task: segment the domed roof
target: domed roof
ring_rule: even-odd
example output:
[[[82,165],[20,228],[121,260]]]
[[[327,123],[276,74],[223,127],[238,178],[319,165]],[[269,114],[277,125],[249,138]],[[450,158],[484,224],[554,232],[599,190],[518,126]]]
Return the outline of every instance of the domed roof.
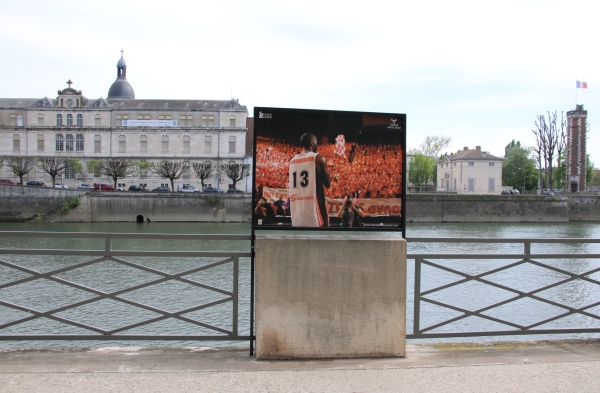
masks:
[[[110,87],[107,98],[116,98],[135,99],[135,94],[133,89],[129,82],[124,78],[117,78]]]
[[[107,98],[116,98],[135,99],[135,95],[134,91],[132,87],[129,83],[126,78],[126,72],[127,66],[125,61],[122,54],[117,64],[117,78],[110,87]]]

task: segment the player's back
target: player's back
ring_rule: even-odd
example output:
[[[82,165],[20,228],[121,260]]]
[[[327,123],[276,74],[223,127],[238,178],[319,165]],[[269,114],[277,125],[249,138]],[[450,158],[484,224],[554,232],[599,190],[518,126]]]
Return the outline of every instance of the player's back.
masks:
[[[323,226],[323,220],[318,202],[316,193],[317,189],[316,161],[317,153],[306,151],[297,155],[290,161],[289,172],[290,214],[291,213],[292,226],[303,227],[318,227]]]

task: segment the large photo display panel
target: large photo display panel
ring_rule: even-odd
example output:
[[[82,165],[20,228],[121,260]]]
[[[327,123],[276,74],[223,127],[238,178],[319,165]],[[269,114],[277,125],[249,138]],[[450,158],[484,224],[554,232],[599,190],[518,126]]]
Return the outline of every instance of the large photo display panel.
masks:
[[[313,110],[255,107],[254,116],[253,229],[275,229],[404,231],[405,154],[406,124],[406,114]]]

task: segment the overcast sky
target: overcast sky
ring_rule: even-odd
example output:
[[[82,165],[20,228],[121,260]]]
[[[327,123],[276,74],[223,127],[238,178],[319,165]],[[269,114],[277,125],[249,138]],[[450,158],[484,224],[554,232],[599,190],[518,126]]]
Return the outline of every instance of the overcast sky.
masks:
[[[585,106],[591,128],[587,146],[596,167],[600,167],[600,124],[595,120],[600,112],[600,54],[595,1],[409,1],[307,1],[286,3],[281,1],[140,1],[4,0],[0,5],[0,47],[3,75],[0,96],[14,98],[54,97],[69,78],[87,98],[105,97],[116,76],[116,65],[122,48],[128,65],[127,76],[138,98],[193,99],[239,99],[252,116],[254,106],[263,106],[407,113],[407,147],[415,147],[428,135],[446,135],[454,139],[449,152],[478,145],[493,155],[503,156],[505,145],[514,139],[532,147],[535,118],[550,111],[566,112],[574,109],[576,102]],[[575,89],[575,79],[588,82],[588,89]]]

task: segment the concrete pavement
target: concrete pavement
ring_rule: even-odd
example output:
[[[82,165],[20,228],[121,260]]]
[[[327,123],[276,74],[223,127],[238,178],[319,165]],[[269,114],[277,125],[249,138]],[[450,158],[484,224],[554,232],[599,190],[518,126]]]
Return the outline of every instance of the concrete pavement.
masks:
[[[249,357],[247,349],[216,350],[203,348],[159,349],[139,348],[118,348],[43,350],[37,349],[0,349],[0,392],[233,392],[468,392],[600,392],[600,340],[436,344],[408,344],[406,358],[398,359],[320,360],[316,361],[257,361]]]

